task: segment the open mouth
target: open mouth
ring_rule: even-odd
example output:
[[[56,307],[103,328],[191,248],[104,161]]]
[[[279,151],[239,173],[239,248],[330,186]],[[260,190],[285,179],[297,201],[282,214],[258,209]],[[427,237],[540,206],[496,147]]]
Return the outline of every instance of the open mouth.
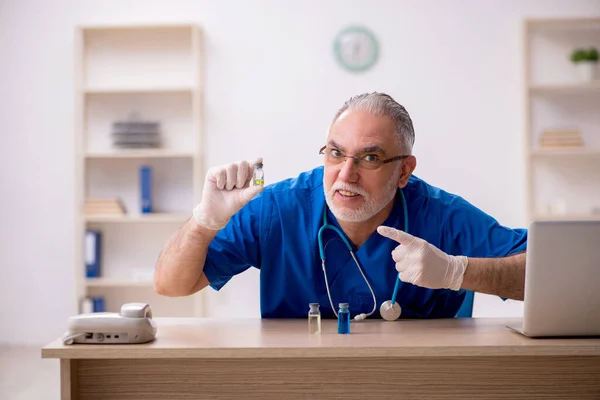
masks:
[[[342,190],[338,190],[335,192],[341,195],[341,196],[349,198],[361,196],[358,194],[350,191]]]

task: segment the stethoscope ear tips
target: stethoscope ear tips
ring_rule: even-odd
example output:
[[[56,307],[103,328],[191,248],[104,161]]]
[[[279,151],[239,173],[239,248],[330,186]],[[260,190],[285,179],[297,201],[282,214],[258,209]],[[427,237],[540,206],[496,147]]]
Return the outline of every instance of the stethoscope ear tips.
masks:
[[[359,314],[354,317],[354,321],[361,321],[367,318],[367,315],[364,313],[360,313],[362,314]]]

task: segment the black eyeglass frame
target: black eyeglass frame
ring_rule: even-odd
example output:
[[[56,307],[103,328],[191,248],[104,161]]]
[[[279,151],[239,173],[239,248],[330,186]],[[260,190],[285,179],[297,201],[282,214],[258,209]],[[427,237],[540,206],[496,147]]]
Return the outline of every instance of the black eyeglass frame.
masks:
[[[400,155],[402,156],[397,156],[393,157],[383,160],[378,160],[379,168],[379,166],[395,161],[401,160],[409,157],[411,155]],[[354,164],[356,165],[360,162],[360,158],[361,157],[357,156],[344,155],[343,157],[346,161],[347,158],[351,158],[354,160]],[[324,146],[319,150],[319,154],[324,155],[324,152],[327,147],[328,146]]]

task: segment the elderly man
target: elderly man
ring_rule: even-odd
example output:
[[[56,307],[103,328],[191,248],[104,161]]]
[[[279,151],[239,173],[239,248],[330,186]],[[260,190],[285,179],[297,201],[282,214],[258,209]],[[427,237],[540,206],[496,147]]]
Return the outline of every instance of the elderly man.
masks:
[[[253,266],[260,269],[261,316],[266,317],[306,317],[309,303],[320,303],[323,317],[334,317],[337,303],[347,303],[356,319],[381,317],[381,303],[394,297],[401,310],[401,318],[429,318],[454,317],[464,301],[467,290],[523,300],[527,233],[525,229],[510,229],[458,196],[432,186],[413,175],[417,160],[412,153],[415,136],[412,121],[405,108],[387,94],[367,93],[349,99],[335,115],[323,149],[324,165],[264,188],[250,185],[254,164],[244,161],[213,168],[207,173],[201,203],[193,210],[193,217],[171,237],[160,255],[155,273],[155,291],[166,296],[188,296],[210,285],[218,291],[234,276]]]

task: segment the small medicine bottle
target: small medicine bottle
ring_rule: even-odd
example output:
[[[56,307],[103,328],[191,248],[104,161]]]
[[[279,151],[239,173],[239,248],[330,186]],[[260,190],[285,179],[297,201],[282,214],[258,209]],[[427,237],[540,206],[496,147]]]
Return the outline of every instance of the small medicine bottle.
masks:
[[[350,334],[350,322],[349,303],[339,303],[338,318],[338,334]]]
[[[263,164],[261,163],[256,163],[255,165],[254,163],[253,180],[253,185],[256,186],[260,185],[264,185],[264,177]]]
[[[320,307],[319,303],[310,303],[309,306],[310,307],[308,315],[309,333],[312,334],[321,334],[321,314],[319,308]]]

